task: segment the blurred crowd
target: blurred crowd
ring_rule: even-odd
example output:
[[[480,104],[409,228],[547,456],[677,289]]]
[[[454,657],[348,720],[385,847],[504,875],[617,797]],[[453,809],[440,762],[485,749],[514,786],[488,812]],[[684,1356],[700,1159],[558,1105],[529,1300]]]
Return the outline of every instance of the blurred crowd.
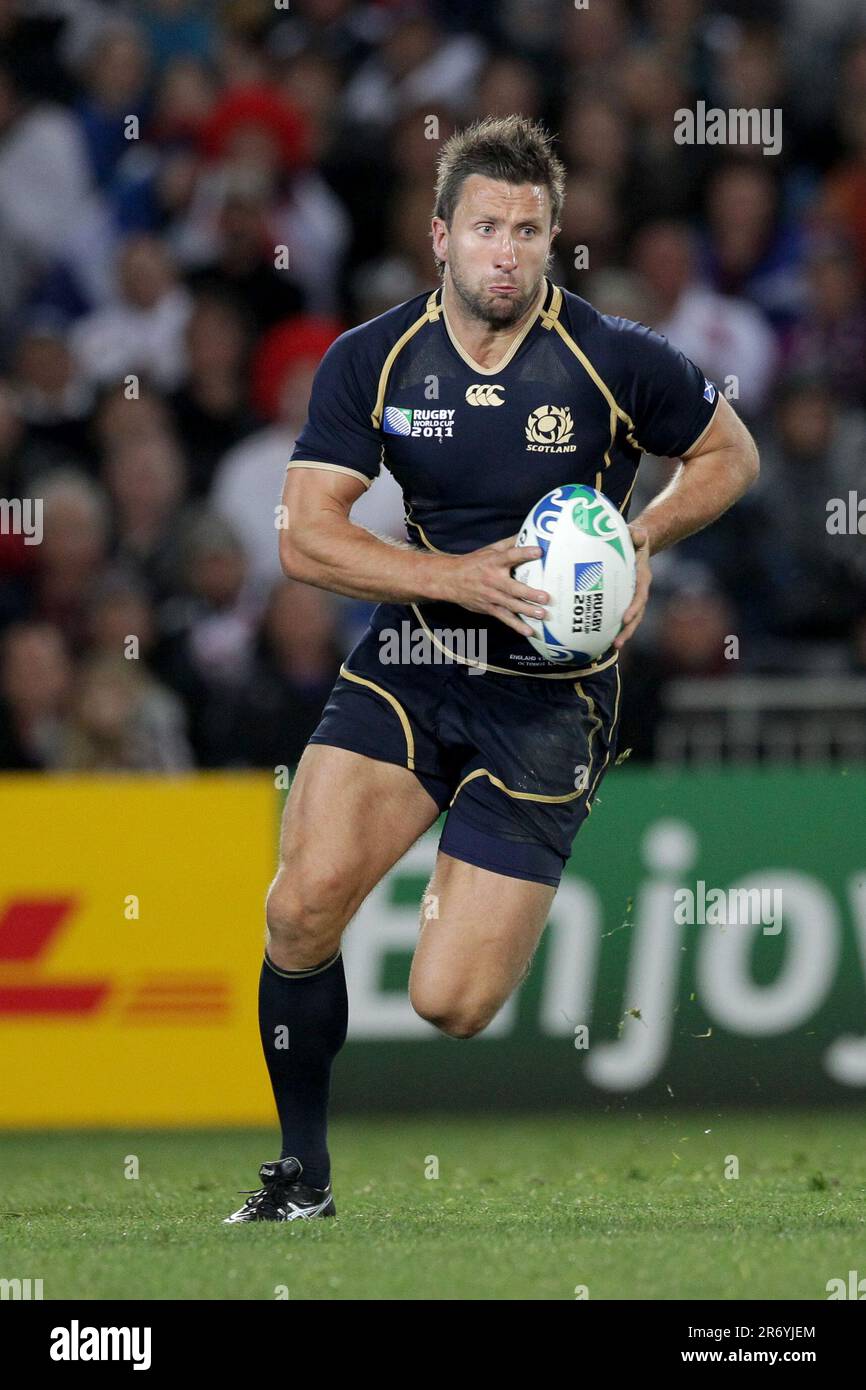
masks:
[[[0,0],[0,498],[43,499],[41,544],[6,525],[0,533],[0,768],[113,771],[291,765],[300,754],[344,654],[366,623],[365,607],[281,578],[273,514],[318,360],[337,333],[435,285],[429,228],[436,157],[449,133],[479,115],[521,112],[549,125],[568,171],[566,205],[551,277],[606,310],[653,325],[696,361],[743,415],[762,449],[761,483],[717,525],[656,558],[652,609],[623,659],[628,670],[625,741],[644,757],[672,675],[866,671],[866,545],[858,530],[828,531],[828,502],[861,490],[866,424],[866,0],[729,0],[589,0],[582,9],[564,0],[290,0],[26,0]],[[783,148],[675,144],[675,112],[701,100],[710,107],[782,110]],[[354,518],[386,535],[405,536],[397,486],[384,475],[361,501]],[[666,481],[671,464],[646,458],[631,513]]]

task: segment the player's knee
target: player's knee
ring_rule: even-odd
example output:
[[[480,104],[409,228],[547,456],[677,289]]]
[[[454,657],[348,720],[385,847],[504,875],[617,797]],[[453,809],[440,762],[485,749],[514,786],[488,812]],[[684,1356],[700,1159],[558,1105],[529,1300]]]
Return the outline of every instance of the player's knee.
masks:
[[[271,887],[266,901],[266,920],[271,935],[284,947],[330,947],[335,936],[337,941],[351,914],[351,892],[343,876],[320,869],[312,872],[280,872]]]
[[[439,1030],[448,1036],[457,1039],[468,1039],[482,1032],[490,1020],[485,1016],[480,1016],[457,1013],[435,1023]]]
[[[483,1031],[491,1020],[494,1011],[474,1011],[457,1009],[432,1019],[434,1025],[442,1032],[455,1039],[468,1039],[475,1036]]]
[[[478,1002],[450,1000],[442,996],[426,995],[421,991],[410,992],[411,1003],[416,1013],[448,1036],[460,1039],[468,1039],[480,1033],[488,1024],[496,1012],[496,1008]]]

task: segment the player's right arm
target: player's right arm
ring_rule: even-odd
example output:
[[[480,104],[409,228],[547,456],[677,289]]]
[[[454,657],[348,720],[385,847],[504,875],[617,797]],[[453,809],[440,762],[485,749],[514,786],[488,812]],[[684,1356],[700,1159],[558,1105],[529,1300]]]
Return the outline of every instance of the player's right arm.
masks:
[[[364,479],[351,472],[296,465],[288,469],[280,516],[279,549],[282,568],[288,577],[351,597],[382,602],[448,601],[495,617],[526,637],[532,632],[518,614],[542,617],[549,595],[518,582],[510,573],[516,565],[541,555],[537,547],[517,548],[512,537],[465,555],[430,554],[379,537],[349,520],[350,508],[365,489]]]

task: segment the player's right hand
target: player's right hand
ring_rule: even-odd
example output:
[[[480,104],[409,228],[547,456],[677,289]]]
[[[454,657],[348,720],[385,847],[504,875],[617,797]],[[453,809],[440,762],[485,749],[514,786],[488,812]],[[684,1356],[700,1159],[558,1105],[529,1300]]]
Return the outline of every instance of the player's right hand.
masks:
[[[531,588],[515,579],[512,572],[516,566],[541,556],[543,551],[538,546],[518,547],[515,543],[518,537],[514,536],[467,554],[452,557],[454,562],[449,581],[449,599],[471,611],[492,615],[523,636],[533,636],[532,630],[516,615],[525,614],[539,619],[547,616],[544,605],[550,601],[549,593]]]

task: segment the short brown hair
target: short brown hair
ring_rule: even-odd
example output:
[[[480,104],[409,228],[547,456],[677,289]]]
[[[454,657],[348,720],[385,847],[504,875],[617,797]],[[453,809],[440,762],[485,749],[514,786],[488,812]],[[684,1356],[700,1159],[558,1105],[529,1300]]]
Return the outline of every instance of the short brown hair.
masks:
[[[454,134],[445,144],[438,161],[433,216],[441,219],[450,227],[463,183],[467,177],[477,174],[512,184],[544,184],[549,192],[553,225],[557,224],[562,211],[565,189],[565,168],[553,150],[552,138],[541,124],[521,115],[510,115],[506,117],[487,117]],[[443,264],[436,259],[440,271]]]

